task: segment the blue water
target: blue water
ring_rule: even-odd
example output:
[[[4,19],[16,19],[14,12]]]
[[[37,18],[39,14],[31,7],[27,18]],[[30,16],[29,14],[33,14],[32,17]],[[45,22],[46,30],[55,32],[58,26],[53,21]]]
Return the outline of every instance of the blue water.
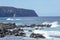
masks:
[[[33,24],[42,24],[44,22],[53,22],[57,21],[60,25],[60,17],[56,16],[54,17],[50,16],[52,17],[16,17],[16,19],[22,19],[20,20],[5,20],[9,17],[0,17],[0,23],[10,23],[8,22],[12,23],[16,23],[16,25],[23,25],[28,24],[26,25]],[[43,29],[46,30],[53,31],[51,30],[56,31],[60,31],[60,26],[59,26],[55,28],[47,28]]]
[[[39,18],[33,17],[35,18],[29,17],[15,17],[22,20],[0,20],[0,22],[2,22],[6,23],[10,22],[18,24],[23,24],[21,25],[26,24],[38,24],[39,20]],[[3,18],[6,19],[8,18]],[[2,19],[1,17],[0,19]],[[38,19],[38,20],[37,21],[37,19]]]
[[[60,25],[60,17],[15,17],[22,20],[1,20],[3,19],[7,19],[8,17],[3,18],[5,17],[0,17],[0,22],[15,22],[16,24],[20,23],[18,24],[40,24],[44,22],[52,22],[56,21],[59,22]]]

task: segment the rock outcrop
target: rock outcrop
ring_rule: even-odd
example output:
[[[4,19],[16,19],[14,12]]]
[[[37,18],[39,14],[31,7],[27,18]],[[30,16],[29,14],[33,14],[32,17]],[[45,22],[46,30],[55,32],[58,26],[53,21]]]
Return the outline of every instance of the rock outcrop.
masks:
[[[16,27],[16,24],[14,23],[0,23],[0,28],[8,29],[12,29]]]
[[[32,38],[46,38],[41,34],[37,34],[33,33],[29,36]]]

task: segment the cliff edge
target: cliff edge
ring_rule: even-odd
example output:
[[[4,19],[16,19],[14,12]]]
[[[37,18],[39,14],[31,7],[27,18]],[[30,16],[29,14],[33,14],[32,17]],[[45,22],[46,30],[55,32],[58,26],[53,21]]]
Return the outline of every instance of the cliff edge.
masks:
[[[0,6],[0,17],[13,17],[14,13],[16,16],[17,17],[38,17],[38,16],[34,10],[25,9],[21,8],[10,7],[4,6]]]

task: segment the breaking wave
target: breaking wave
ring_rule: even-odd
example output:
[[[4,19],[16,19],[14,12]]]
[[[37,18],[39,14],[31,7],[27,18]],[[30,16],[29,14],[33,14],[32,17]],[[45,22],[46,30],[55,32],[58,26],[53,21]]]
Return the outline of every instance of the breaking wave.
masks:
[[[49,39],[53,37],[56,38],[60,38],[60,31],[49,31],[39,30],[35,30],[34,33],[37,34],[41,34],[45,37]]]
[[[18,19],[14,18],[16,19],[12,18],[8,18],[5,20],[20,20],[22,19]]]
[[[55,22],[44,22],[41,24],[47,24],[51,25],[51,28],[54,28],[60,26],[58,21],[53,21]]]

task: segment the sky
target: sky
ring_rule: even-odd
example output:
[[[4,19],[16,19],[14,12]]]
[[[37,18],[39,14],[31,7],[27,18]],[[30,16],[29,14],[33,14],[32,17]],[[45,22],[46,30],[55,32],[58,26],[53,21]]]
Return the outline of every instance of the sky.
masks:
[[[60,0],[0,0],[0,6],[9,6],[18,8],[31,9],[36,11],[34,12],[36,12],[38,16],[60,16]]]

